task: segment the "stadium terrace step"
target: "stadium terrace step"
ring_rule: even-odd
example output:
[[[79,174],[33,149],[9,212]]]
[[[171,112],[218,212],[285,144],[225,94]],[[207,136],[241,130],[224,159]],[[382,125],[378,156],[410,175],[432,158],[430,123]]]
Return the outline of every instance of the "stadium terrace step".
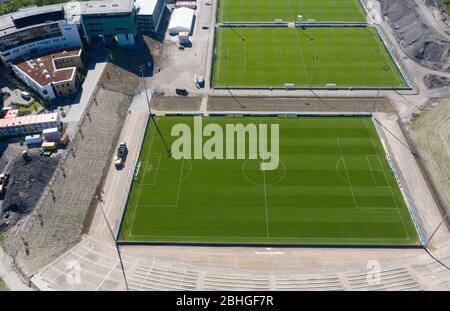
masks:
[[[295,279],[276,279],[276,288],[279,290],[343,290],[345,289],[341,282],[341,280],[337,277],[330,277],[324,276],[323,280],[319,278]]]
[[[369,26],[367,22],[296,22],[294,27],[367,27]],[[224,22],[216,24],[217,27],[288,27],[292,23],[286,22]]]
[[[267,290],[271,289],[280,290],[328,290],[332,291],[349,289],[356,290],[391,290],[418,291],[429,288],[448,289],[450,285],[450,272],[437,262],[424,257],[423,263],[411,267],[420,279],[421,283],[411,274],[410,269],[401,266],[385,269],[380,272],[381,284],[368,284],[367,279],[367,273],[357,272],[350,272],[343,274],[342,279],[335,274],[329,274],[281,276],[257,276],[245,274],[223,275],[209,272],[203,268],[196,271],[192,268],[186,270],[175,267],[163,266],[161,262],[130,255],[124,255],[129,289],[138,291],[197,290]],[[117,257],[114,248],[104,246],[87,236],[78,244],[43,269],[31,280],[38,288],[60,290],[125,290],[122,272],[116,261]],[[81,274],[82,284],[67,284],[68,263],[74,260],[78,260],[82,269]],[[442,260],[448,260],[449,256],[442,256]],[[348,284],[346,288],[343,283],[343,278]]]

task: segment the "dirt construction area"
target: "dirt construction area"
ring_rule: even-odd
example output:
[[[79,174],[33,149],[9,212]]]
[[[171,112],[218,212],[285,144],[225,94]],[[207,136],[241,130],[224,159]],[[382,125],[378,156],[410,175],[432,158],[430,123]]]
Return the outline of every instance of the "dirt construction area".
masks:
[[[413,145],[419,155],[419,160],[422,164],[431,184],[434,189],[439,202],[445,209],[450,210],[450,99],[435,102],[418,117],[409,128],[408,132],[413,140]]]
[[[9,231],[5,243],[7,252],[15,258],[17,267],[26,275],[34,273],[63,251],[69,248],[79,241],[85,224],[89,217],[91,208],[95,206],[95,192],[100,189],[108,167],[112,159],[116,144],[131,99],[128,95],[100,88],[95,93],[88,107],[88,111],[75,138],[69,146],[69,151],[65,159],[60,165],[65,171],[59,170],[54,182],[49,185],[48,191],[44,193],[43,200],[39,207],[39,213],[34,213],[27,217],[23,223]]]
[[[208,97],[208,109],[210,112],[223,111],[249,111],[298,112],[375,112],[393,112],[392,108],[386,98],[349,98],[327,97],[310,97],[294,98],[260,97]]]
[[[42,194],[46,186],[50,180],[58,164],[59,158],[44,157],[39,155],[39,150],[35,150],[30,152],[31,161],[25,161],[22,157],[20,152],[16,153],[15,159],[9,164],[5,170],[11,175],[3,200],[0,212],[0,230],[2,231],[11,226],[16,224],[20,217],[31,212]]]

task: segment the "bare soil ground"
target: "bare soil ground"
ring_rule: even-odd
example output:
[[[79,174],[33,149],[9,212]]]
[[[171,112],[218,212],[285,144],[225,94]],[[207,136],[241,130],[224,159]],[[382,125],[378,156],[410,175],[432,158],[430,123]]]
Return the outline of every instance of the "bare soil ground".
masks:
[[[17,156],[21,154],[21,152],[24,148],[25,147],[21,146],[18,140],[14,139],[15,140],[2,140],[2,142],[0,142],[0,171],[2,172],[6,169],[9,164],[15,160]]]
[[[415,1],[393,0],[380,0],[382,14],[388,22],[394,32],[397,39],[404,49],[408,56],[425,66],[437,70],[448,71],[450,66],[449,56],[450,54],[450,47],[448,43],[448,36],[440,30],[440,27],[434,26],[435,18],[427,16],[422,7],[418,6]]]
[[[430,180],[441,205],[448,210],[450,210],[450,99],[444,100],[436,106],[432,106],[426,110],[413,122],[408,131],[413,140],[416,151],[423,166],[426,174]]]
[[[140,67],[144,68],[143,73],[145,77],[150,77],[153,75],[154,65],[158,61],[161,47],[161,43],[149,37],[144,37],[144,39],[137,41],[135,45],[131,47],[117,47],[113,49],[110,55],[110,61],[107,65],[103,74],[100,80],[100,83],[104,88],[124,93],[131,96],[135,95],[137,89],[141,81],[141,74]],[[148,64],[152,64],[149,68]]]
[[[394,175],[398,181],[405,200],[409,208],[424,243],[433,237],[432,241],[428,246],[428,250],[436,250],[443,246],[449,242],[449,233],[446,227],[441,225],[441,230],[437,231],[433,236],[434,231],[441,222],[442,216],[439,207],[425,178],[416,157],[410,147],[398,120],[397,116],[392,114],[375,114],[374,119],[379,129],[381,139],[393,168]]]
[[[202,97],[154,97],[151,101],[151,109],[159,111],[194,111],[199,110],[202,101]]]
[[[0,230],[2,231],[17,223],[22,216],[30,213],[36,205],[50,179],[51,179],[58,164],[58,158],[43,157],[39,155],[39,150],[30,151],[32,160],[29,163],[23,160],[20,152],[16,154],[15,158],[5,170],[11,175],[0,211]]]
[[[284,112],[282,111],[303,112],[369,112],[373,111],[378,112],[392,112],[392,108],[386,98],[353,98],[323,97],[283,98],[257,97],[208,97],[208,111],[267,111]]]
[[[64,174],[59,173],[51,187],[53,193],[46,196],[40,210],[39,222],[34,215],[30,217],[20,226],[15,235],[11,234],[6,242],[8,254],[16,255],[16,263],[19,269],[26,275],[32,274],[68,248],[74,245],[80,239],[86,219],[95,196],[95,192],[100,188],[112,158],[116,145],[131,99],[128,95],[121,93],[99,88],[95,97],[97,102],[91,102],[87,108],[89,112],[80,127],[78,135],[69,147],[69,153],[64,163]],[[26,236],[27,246],[22,240],[16,238]]]
[[[435,89],[443,87],[449,87],[450,85],[450,78],[445,77],[436,75],[430,75],[432,74],[424,76],[424,82],[425,86],[429,89]]]

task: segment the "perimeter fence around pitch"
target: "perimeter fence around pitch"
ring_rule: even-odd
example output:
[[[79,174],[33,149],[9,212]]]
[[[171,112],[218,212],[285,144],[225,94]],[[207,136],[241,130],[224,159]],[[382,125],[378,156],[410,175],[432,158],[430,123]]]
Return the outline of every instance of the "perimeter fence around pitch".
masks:
[[[217,30],[221,28],[305,28],[348,27],[352,28],[359,27],[359,28],[372,27],[368,22],[335,22],[317,21],[313,20],[290,22],[280,20],[276,20],[272,22],[223,22],[215,24],[216,30],[214,33],[212,55],[210,55],[212,61],[210,70],[209,81],[212,89],[221,90],[231,89],[236,90],[351,90],[371,91],[374,90],[412,90],[412,80],[408,72],[401,62],[399,56],[395,50],[390,47],[390,42],[382,29],[377,25],[374,26],[378,37],[382,42],[387,52],[399,71],[403,80],[406,82],[407,86],[392,87],[356,86],[337,86],[332,83],[328,85],[318,86],[313,86],[297,85],[288,81],[283,85],[245,86],[247,85],[235,86],[214,86],[214,71],[217,55],[216,44]],[[363,0],[358,1],[368,16],[368,10]],[[216,10],[216,21],[218,18],[218,13],[219,9]],[[220,6],[220,1],[218,1],[218,9]]]

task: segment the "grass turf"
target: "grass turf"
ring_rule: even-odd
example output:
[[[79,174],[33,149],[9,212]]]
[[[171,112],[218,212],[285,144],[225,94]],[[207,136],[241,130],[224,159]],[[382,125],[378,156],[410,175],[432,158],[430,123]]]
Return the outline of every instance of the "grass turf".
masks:
[[[406,87],[407,85],[398,69],[374,29],[369,27],[361,28],[325,28],[313,27],[304,29],[298,28],[219,28],[217,32],[213,82],[213,87],[283,87],[287,83],[292,83],[299,87],[324,87],[328,84],[335,84],[339,87]]]
[[[280,125],[280,164],[278,170],[262,172],[259,168],[260,160],[174,160],[167,155],[162,142],[150,121],[139,160],[140,165],[132,185],[119,236],[119,241],[238,243],[275,244],[392,245],[416,245],[419,239],[395,178],[391,172],[383,148],[371,119],[362,117],[348,118],[337,117],[267,118],[203,118],[203,124],[218,123],[224,128],[226,123],[275,123]],[[193,117],[160,117],[157,121],[169,146],[175,138],[170,136],[172,125],[179,123],[193,124]]]
[[[280,20],[293,22],[300,21],[297,16],[302,14],[302,21],[307,21],[312,19],[318,22],[362,22],[366,21],[366,15],[358,0],[275,0],[220,0],[219,16],[218,17],[219,22],[271,22],[276,20]]]

